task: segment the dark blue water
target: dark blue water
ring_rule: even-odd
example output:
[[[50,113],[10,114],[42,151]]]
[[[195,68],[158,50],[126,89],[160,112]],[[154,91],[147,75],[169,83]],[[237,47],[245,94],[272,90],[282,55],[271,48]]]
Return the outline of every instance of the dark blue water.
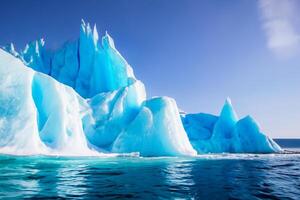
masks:
[[[295,150],[300,151],[300,139],[274,139],[282,148],[287,149]]]
[[[111,199],[117,198],[126,199],[134,198],[143,199],[172,199],[176,198],[193,199],[294,199],[300,199],[300,155],[294,154],[284,155],[210,155],[197,158],[72,158],[0,156],[0,198],[9,198],[13,199],[24,198],[54,199],[59,197],[63,198],[92,199],[98,198]]]

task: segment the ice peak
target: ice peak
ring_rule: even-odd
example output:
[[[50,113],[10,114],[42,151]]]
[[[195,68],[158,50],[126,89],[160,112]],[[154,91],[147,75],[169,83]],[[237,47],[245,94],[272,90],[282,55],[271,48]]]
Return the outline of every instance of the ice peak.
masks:
[[[97,45],[99,36],[98,33],[96,25],[96,23],[93,28],[93,40],[95,45]]]
[[[238,118],[236,113],[232,105],[231,100],[228,96],[226,99],[220,115],[221,118],[226,118],[236,122],[237,120],[238,122]]]
[[[86,33],[86,27],[85,29],[86,25],[85,22],[82,18],[81,21],[80,32],[84,34]]]
[[[81,26],[85,27],[85,23],[84,19],[81,19]]]
[[[37,40],[35,43],[35,53],[39,54],[39,42]]]
[[[16,51],[13,43],[11,43],[7,45],[2,47],[2,48],[14,56],[17,57],[19,56],[18,52]]]
[[[10,45],[10,50],[13,51],[15,51],[14,45],[15,44],[11,43],[10,43],[9,47]]]
[[[91,34],[92,32],[92,31],[91,27],[89,23],[87,23],[86,30],[87,34]]]
[[[87,22],[87,24],[82,18],[81,22],[80,35],[80,39],[91,41],[92,40],[95,46],[96,47],[97,47],[99,39],[99,36],[96,23],[95,25],[94,23],[93,29],[91,28],[90,23]],[[108,33],[109,32],[105,31],[105,35],[102,38],[102,44],[103,48],[110,48],[108,47],[115,49],[114,41]]]
[[[245,116],[243,119],[239,120],[241,121],[246,121],[250,123],[251,121],[251,123],[257,125],[255,126],[260,127],[259,123],[250,115]]]
[[[89,35],[93,32],[92,31],[90,24],[85,22],[82,18],[81,21],[81,26],[80,30],[81,28],[81,33],[83,33],[85,35]]]
[[[24,50],[20,53],[23,54],[23,60],[24,59],[27,61],[28,61],[28,57],[32,56],[33,54],[38,55],[40,54],[41,49],[45,46],[45,42],[43,38],[40,39],[35,41],[29,42],[31,43],[26,44]],[[31,55],[29,56],[29,55],[27,56],[24,55],[29,54]],[[25,58],[24,57],[24,56],[27,57],[27,58]]]
[[[102,44],[104,48],[109,48],[107,47],[115,48],[114,42],[110,35],[109,35],[107,31],[106,32],[105,34],[102,38]]]
[[[43,46],[45,45],[45,41],[44,38],[41,38],[39,41],[40,45]]]
[[[225,104],[231,105],[232,107],[232,103],[230,97],[227,97],[225,101]]]
[[[237,122],[239,123],[237,124],[243,124],[243,126],[248,128],[248,130],[254,130],[259,131],[260,127],[259,129],[260,126],[259,125],[254,118],[249,115],[248,115]]]

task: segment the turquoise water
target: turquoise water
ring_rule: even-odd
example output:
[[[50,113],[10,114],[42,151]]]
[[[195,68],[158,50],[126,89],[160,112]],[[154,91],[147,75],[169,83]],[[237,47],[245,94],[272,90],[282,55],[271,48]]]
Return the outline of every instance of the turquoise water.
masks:
[[[120,198],[125,199],[135,198],[142,199],[173,199],[177,198],[192,199],[261,199],[265,198],[274,199],[300,199],[300,154],[254,155],[225,155],[209,155],[196,158],[140,158],[136,157],[96,158],[74,158],[50,157],[34,156],[30,157],[0,156],[0,199],[38,198],[51,199],[59,198],[80,199],[93,199],[97,198],[110,199]]]

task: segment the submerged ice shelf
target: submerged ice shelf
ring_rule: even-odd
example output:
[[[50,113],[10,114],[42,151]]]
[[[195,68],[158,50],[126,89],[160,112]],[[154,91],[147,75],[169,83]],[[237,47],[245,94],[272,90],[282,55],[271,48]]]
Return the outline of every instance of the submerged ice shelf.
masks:
[[[132,68],[116,49],[112,38],[106,33],[100,44],[96,27],[92,28],[83,21],[81,25],[80,36],[78,40],[66,43],[62,48],[54,52],[46,49],[44,40],[38,40],[27,45],[23,51],[16,53],[13,44],[0,49],[0,153],[27,155],[37,154],[54,155],[106,155],[110,153],[130,153],[137,152],[143,156],[190,156],[206,153],[267,153],[280,152],[281,148],[271,139],[261,132],[255,120],[249,116],[239,120],[231,104],[230,99],[227,99],[219,116],[201,113],[195,114],[180,114],[174,99],[166,97],[147,98],[145,88],[142,82],[135,78]]]

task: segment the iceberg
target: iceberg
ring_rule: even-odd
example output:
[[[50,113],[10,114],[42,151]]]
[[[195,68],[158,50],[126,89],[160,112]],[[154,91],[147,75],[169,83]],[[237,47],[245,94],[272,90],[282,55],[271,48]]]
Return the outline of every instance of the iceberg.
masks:
[[[136,79],[132,68],[117,50],[113,40],[106,31],[100,42],[96,26],[92,29],[89,23],[82,21],[79,40],[65,43],[62,48],[55,51],[48,50],[43,39],[29,43],[24,50],[16,52],[13,43],[0,49],[0,153],[20,155],[99,155],[103,156],[136,153],[142,156],[194,156],[198,154],[227,152],[232,153],[269,153],[280,152],[281,148],[270,138],[260,131],[258,124],[249,116],[239,120],[231,104],[230,98],[226,100],[220,116],[202,113],[194,114],[180,114],[175,100],[169,97],[157,97],[147,98],[145,86],[140,80]]]
[[[248,116],[239,120],[229,98],[227,98],[220,114],[220,116],[216,116],[204,113],[192,114],[181,114],[182,121],[191,143],[198,154],[205,153],[221,153],[225,152],[232,153],[270,153],[282,151],[278,144],[261,132],[259,126],[252,117]]]

